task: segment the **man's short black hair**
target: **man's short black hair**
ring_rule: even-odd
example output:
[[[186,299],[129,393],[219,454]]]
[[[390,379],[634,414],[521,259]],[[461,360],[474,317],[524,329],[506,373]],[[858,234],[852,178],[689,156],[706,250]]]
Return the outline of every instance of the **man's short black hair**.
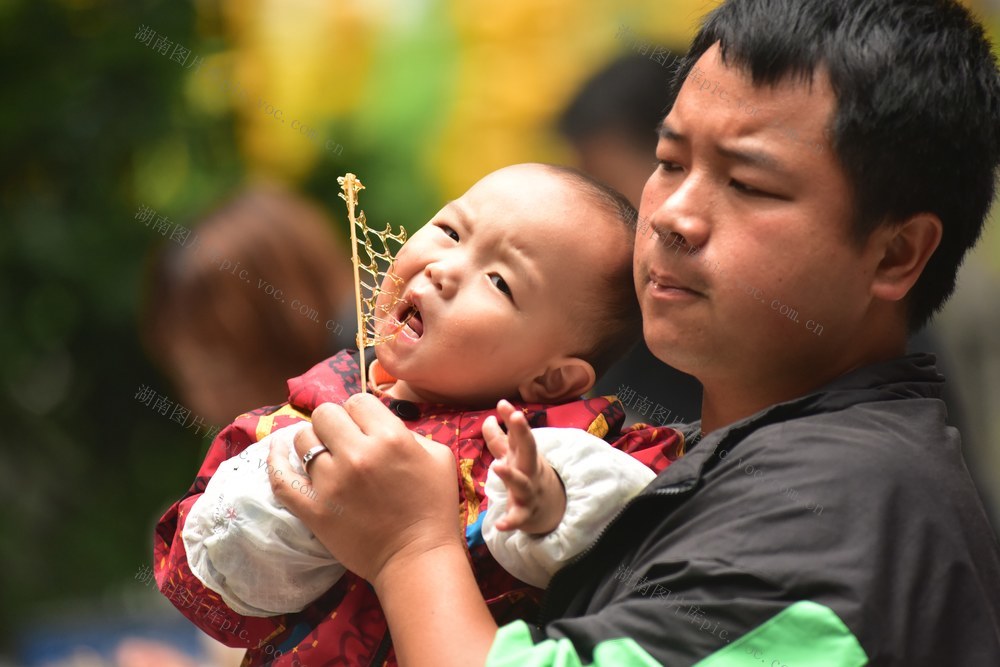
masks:
[[[921,328],[953,292],[958,268],[965,254],[979,238],[995,192],[1000,150],[1000,72],[982,28],[964,7],[952,0],[728,0],[707,17],[674,81],[677,90],[697,60],[718,41],[724,64],[746,70],[755,85],[773,85],[788,78],[811,81],[818,66],[827,70],[837,101],[828,136],[854,192],[856,217],[853,235],[860,244],[879,225],[898,223],[919,212],[935,213],[943,223],[943,238],[907,298],[910,331]]]

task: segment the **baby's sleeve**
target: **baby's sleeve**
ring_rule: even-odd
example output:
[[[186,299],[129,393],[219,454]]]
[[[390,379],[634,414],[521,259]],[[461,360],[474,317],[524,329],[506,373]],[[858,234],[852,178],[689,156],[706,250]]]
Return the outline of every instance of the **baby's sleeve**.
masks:
[[[206,587],[219,594],[228,607],[244,616],[267,617],[300,611],[328,590],[346,572],[302,522],[276,501],[270,486],[270,476],[274,471],[266,462],[272,444],[283,440],[289,448],[291,468],[300,474],[305,474],[293,443],[294,435],[309,423],[300,422],[277,430],[221,464],[188,514],[182,536],[190,570]],[[309,487],[302,487],[302,492],[310,493]]]
[[[267,618],[244,615],[230,608],[218,593],[209,588],[191,571],[182,535],[191,509],[202,496],[209,482],[223,463],[242,452],[277,427],[288,426],[305,418],[286,404],[254,411],[240,416],[215,437],[192,485],[182,497],[170,506],[157,524],[154,532],[153,571],[158,589],[179,611],[202,631],[225,645],[246,648],[255,648],[272,641],[295,622],[295,616],[285,614]]]
[[[545,589],[554,573],[588,546],[628,500],[635,496],[653,480],[655,473],[643,463],[583,430],[568,428],[532,428],[538,450],[561,477],[566,491],[566,509],[563,519],[555,530],[543,536],[535,536],[519,530],[501,531],[496,529],[495,522],[505,514],[508,506],[508,491],[503,483],[490,467],[484,489],[490,502],[483,524],[483,538],[494,558],[509,572],[526,583]]]

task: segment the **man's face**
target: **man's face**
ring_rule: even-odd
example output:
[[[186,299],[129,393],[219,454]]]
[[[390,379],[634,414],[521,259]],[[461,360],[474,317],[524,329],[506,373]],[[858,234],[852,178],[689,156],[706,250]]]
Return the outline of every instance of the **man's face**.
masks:
[[[564,178],[535,165],[515,165],[490,174],[444,208],[406,243],[396,259],[395,274],[402,280],[398,289],[403,301],[394,308],[393,317],[403,321],[413,309],[415,314],[393,339],[376,347],[381,365],[426,401],[490,404],[517,395],[518,383],[541,371],[552,358],[582,352],[579,319],[589,316],[589,297],[599,286],[599,270],[607,252],[628,252],[627,245],[609,224],[591,222],[595,215],[605,215]]]
[[[824,71],[816,71],[812,85],[787,79],[774,87],[754,87],[746,74],[722,65],[717,44],[706,52],[686,80],[669,115],[665,119],[656,155],[660,164],[646,183],[641,201],[634,267],[647,344],[660,359],[699,378],[707,386],[726,382],[748,391],[760,383],[779,382],[806,387],[832,369],[852,366],[852,345],[872,300],[868,293],[873,254],[851,243],[852,193],[825,134],[834,112],[835,98]]]

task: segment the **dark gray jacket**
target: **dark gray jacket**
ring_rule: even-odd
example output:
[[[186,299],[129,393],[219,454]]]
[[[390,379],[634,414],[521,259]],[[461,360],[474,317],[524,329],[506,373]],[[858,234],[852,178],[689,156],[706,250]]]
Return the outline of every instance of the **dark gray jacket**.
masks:
[[[943,383],[930,354],[910,356],[856,370],[808,396],[771,407],[704,438],[683,458],[668,468],[620,513],[594,546],[553,578],[539,628],[517,623],[501,628],[490,654],[489,665],[663,665],[809,667],[821,665],[1000,666],[1000,551],[961,456],[959,432],[945,424],[946,409],[939,397]]]

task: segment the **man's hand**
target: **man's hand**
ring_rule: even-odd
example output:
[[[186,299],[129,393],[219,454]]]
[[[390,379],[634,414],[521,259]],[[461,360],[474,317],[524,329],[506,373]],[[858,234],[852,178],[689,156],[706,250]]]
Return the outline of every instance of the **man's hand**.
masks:
[[[437,444],[422,445],[396,416],[372,395],[354,395],[341,406],[327,402],[317,407],[312,416],[312,428],[305,428],[295,436],[295,447],[300,456],[312,447],[323,443],[331,452],[318,454],[309,465],[309,477],[296,474],[289,465],[287,445],[273,445],[267,461],[277,471],[269,477],[276,499],[302,520],[342,565],[373,583],[388,564],[399,558],[406,560],[443,546],[464,548],[456,520],[457,492],[455,459],[449,449]]]
[[[497,410],[499,416],[507,426],[508,434],[504,433],[495,417],[489,417],[484,424],[483,431],[489,449],[497,460],[493,465],[493,472],[504,482],[509,494],[508,512],[496,522],[496,528],[502,531],[519,529],[532,534],[544,534],[556,529],[562,520],[566,507],[566,496],[562,482],[551,466],[537,451],[535,441],[524,414],[503,400],[498,403]]]

